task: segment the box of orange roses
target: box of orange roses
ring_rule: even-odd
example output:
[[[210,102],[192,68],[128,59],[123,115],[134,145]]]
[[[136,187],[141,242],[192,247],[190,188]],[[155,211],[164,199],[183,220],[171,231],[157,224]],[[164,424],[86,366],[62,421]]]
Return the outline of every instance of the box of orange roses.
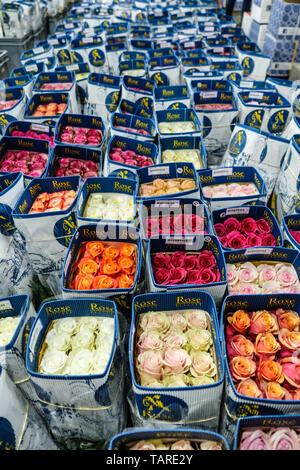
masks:
[[[69,93],[49,92],[42,93],[36,93],[31,97],[26,105],[24,113],[24,119],[32,121],[32,122],[41,124],[45,123],[49,120],[57,121],[61,115],[63,113],[68,110],[70,101]]]
[[[249,416],[280,415],[289,415],[299,412],[300,388],[299,373],[300,334],[299,330],[300,320],[300,296],[288,293],[277,293],[262,295],[246,295],[242,296],[230,295],[225,299],[222,307],[220,323],[222,343],[225,362],[225,400],[220,425],[221,432],[231,444],[237,419]],[[261,276],[267,276],[268,272],[264,270]]]
[[[101,223],[79,226],[73,236],[66,255],[62,275],[62,291],[64,298],[85,297],[110,298],[116,301],[121,310],[126,314],[130,309],[132,296],[140,291],[143,285],[142,249],[140,233],[138,228],[115,223]]]

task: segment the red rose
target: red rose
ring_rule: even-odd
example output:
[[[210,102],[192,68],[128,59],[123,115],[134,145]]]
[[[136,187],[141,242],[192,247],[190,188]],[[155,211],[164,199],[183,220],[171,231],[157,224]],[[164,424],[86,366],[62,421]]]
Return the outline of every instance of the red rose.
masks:
[[[230,217],[224,221],[224,226],[227,232],[228,233],[232,231],[239,231],[240,229],[240,223],[236,218],[232,217]]]
[[[216,261],[214,256],[212,252],[207,250],[203,250],[198,256],[198,262],[199,268],[210,268],[216,265]]]
[[[228,247],[232,248],[233,249],[241,249],[245,247],[246,245],[246,239],[242,234],[238,234],[233,236],[228,239]]]
[[[256,222],[253,218],[249,217],[241,221],[240,226],[240,228],[241,232],[247,235],[250,234],[254,234],[256,231],[257,226]]]
[[[170,263],[171,261],[171,265],[176,268],[177,267],[183,267],[184,264],[185,252],[181,251],[177,251],[173,253],[172,252]]]
[[[170,264],[170,255],[166,254],[158,253],[152,257],[152,265],[156,268],[160,268],[165,267],[167,268]]]
[[[206,284],[216,282],[216,275],[214,271],[210,269],[206,268],[207,269],[203,269],[200,274],[199,281],[200,284]]]
[[[261,237],[253,233],[254,234],[249,234],[246,239],[246,247],[251,247],[262,246],[262,242]]]
[[[154,273],[154,278],[156,283],[159,284],[164,285],[168,284],[171,273],[172,272],[168,269],[162,267],[162,268],[157,269]]]
[[[215,231],[217,235],[219,238],[220,240],[220,237],[225,237],[227,233],[226,229],[224,225],[225,224],[219,223],[215,223],[217,224],[214,224]]]
[[[227,247],[228,245],[227,237],[225,236],[218,236],[218,238],[220,242],[223,247]]]
[[[257,222],[257,230],[261,233],[270,233],[271,231],[271,229],[268,223],[265,219],[259,219]]]
[[[184,268],[188,271],[192,270],[197,267],[198,267],[198,256],[196,255],[186,255],[184,259]]]
[[[195,270],[189,271],[188,270],[187,275],[186,282],[188,284],[197,284],[200,282],[200,278],[201,270],[197,269],[193,269]]]
[[[177,267],[170,270],[170,276],[168,282],[169,285],[178,284],[183,284],[186,278],[187,272],[184,268]]]
[[[276,241],[274,236],[270,233],[269,233],[262,236],[262,246],[276,246]]]

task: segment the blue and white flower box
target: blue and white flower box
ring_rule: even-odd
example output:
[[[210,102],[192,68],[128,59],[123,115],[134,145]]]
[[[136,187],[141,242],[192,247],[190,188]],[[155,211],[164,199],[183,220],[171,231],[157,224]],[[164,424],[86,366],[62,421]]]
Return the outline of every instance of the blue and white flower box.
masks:
[[[57,122],[60,117],[60,114],[54,115],[33,116],[36,109],[39,105],[46,105],[52,103],[61,104],[65,104],[66,106],[63,112],[69,111],[70,101],[70,97],[69,93],[51,92],[47,92],[43,93],[39,92],[32,95],[25,107],[24,116],[24,120],[29,120],[38,124],[46,124],[50,120]]]
[[[106,139],[106,130],[103,122],[101,117],[92,116],[81,114],[75,114],[65,113],[61,115],[61,116],[56,125],[55,130],[54,140],[55,144],[61,145],[65,143],[60,140],[61,134],[66,126],[71,126],[77,128],[85,128],[98,130],[101,134],[102,137],[100,143],[97,145],[89,145],[81,144],[80,143],[80,147],[86,147],[90,149],[96,149],[100,150],[103,146]],[[78,146],[79,144],[73,143],[67,143],[64,145],[73,146]]]

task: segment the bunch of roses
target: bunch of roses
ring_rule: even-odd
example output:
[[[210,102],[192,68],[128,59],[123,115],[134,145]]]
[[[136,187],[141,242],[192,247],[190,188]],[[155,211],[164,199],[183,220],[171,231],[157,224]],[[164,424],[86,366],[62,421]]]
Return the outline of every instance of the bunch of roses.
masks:
[[[206,198],[221,198],[242,197],[256,195],[259,193],[257,188],[254,183],[228,183],[212,185],[202,186],[203,193]]]
[[[176,451],[197,450],[223,450],[222,444],[218,443],[220,442],[206,440],[200,441],[190,441],[187,439],[173,440],[164,441],[160,439],[148,439],[146,440],[141,440],[132,445],[128,446],[128,450],[172,450]]]
[[[280,400],[300,400],[300,361],[299,357],[300,349],[300,333],[299,329],[300,321],[299,316],[295,311],[280,309],[270,311],[264,310],[249,312],[239,310],[227,316],[227,323],[225,327],[227,352],[231,377],[238,393],[251,397]]]
[[[178,251],[171,253],[158,253],[152,256],[151,261],[152,269],[155,281],[159,285],[195,284],[199,284],[199,285],[220,282],[220,274],[214,254],[208,250],[203,250],[199,253],[187,253],[183,251]]]
[[[12,131],[11,136],[16,137],[28,137],[41,140],[45,140],[49,141],[50,145],[50,147],[54,147],[55,143],[54,142],[54,136],[50,136],[45,133],[37,132],[30,130],[25,131],[27,132],[20,131],[14,130],[16,131]]]
[[[286,263],[266,263],[262,261],[255,264],[248,262],[233,264],[227,264],[227,274],[229,294],[232,295],[238,295],[242,294],[246,295],[257,294],[286,293],[300,293],[300,285],[297,273],[293,265]]]
[[[0,103],[0,111],[6,110],[11,108],[15,106],[17,104],[19,100],[9,100],[5,101],[1,100]]]
[[[45,337],[44,342],[45,348],[37,371],[43,374],[56,375],[79,375],[102,374],[105,370],[108,364],[111,354],[114,337],[114,319],[106,317],[66,317],[53,321]]]
[[[230,217],[222,223],[215,223],[214,225],[215,231],[221,244],[225,247],[233,249],[240,249],[259,246],[276,246],[276,240],[269,224],[265,219],[256,220],[250,217],[247,217],[240,221],[234,217]]]
[[[83,216],[89,218],[97,219],[114,220],[119,220],[126,221],[133,220],[134,216],[134,203],[133,196],[125,194],[107,193],[90,193],[84,209]]]
[[[189,310],[181,312],[150,312],[140,315],[137,330],[135,353],[135,363],[140,385],[153,388],[162,387],[175,387],[198,386],[214,383],[217,375],[217,369],[214,357],[214,350],[213,339],[209,329],[210,321],[208,313],[203,310]]]
[[[300,450],[300,438],[299,429],[294,429],[287,427],[275,427],[268,430],[258,428],[250,431],[243,431],[240,439],[239,450],[274,450],[278,451],[285,450]]]
[[[71,143],[80,145],[84,145],[99,146],[103,138],[102,132],[100,130],[92,128],[77,127],[71,126],[65,126],[62,131],[59,138],[60,141],[66,143]]]
[[[152,235],[167,234],[188,234],[195,233],[202,234],[207,233],[204,229],[204,219],[196,214],[185,214],[183,213],[176,216],[174,215],[159,217],[147,217],[147,236],[149,239]]]
[[[300,244],[300,231],[289,230],[290,235],[291,235],[298,244]]]
[[[20,317],[2,317],[4,318],[0,318],[0,346],[5,346],[9,344],[13,337],[15,333],[17,327],[20,321]]]
[[[32,205],[30,211],[29,209],[29,214],[49,212],[65,210],[71,205],[76,197],[76,192],[73,190],[63,190],[63,191],[51,193],[44,192],[38,195]]]
[[[136,269],[136,264],[135,245],[130,243],[117,243],[117,244],[106,242],[95,241],[93,242],[86,242],[82,244],[79,250],[77,261],[73,268],[73,278],[69,289],[79,290],[102,289],[126,289],[133,286]]]
[[[156,178],[153,182],[147,183],[142,183],[139,190],[140,196],[145,197],[152,197],[171,194],[178,193],[185,191],[191,190],[196,188],[196,184],[194,179],[190,178],[176,178],[166,179]]]
[[[48,159],[48,155],[45,153],[36,152],[24,150],[8,150],[5,154],[0,164],[0,170],[6,172],[21,172],[26,175],[34,177],[38,177],[42,175],[46,167]]]
[[[196,170],[200,170],[202,168],[202,164],[201,157],[199,150],[195,149],[186,149],[184,150],[180,149],[178,150],[166,150],[162,152],[162,163],[181,162],[188,162],[193,163],[196,169]]]
[[[109,152],[109,159],[116,162],[128,165],[140,167],[150,166],[153,165],[153,160],[145,155],[138,155],[135,151],[131,150],[124,150],[118,147],[113,147]]]
[[[76,175],[80,176],[82,180],[84,180],[89,177],[97,177],[99,172],[99,164],[91,160],[74,159],[66,157],[67,158],[58,158],[56,163],[56,167],[54,171],[54,177],[71,176]]]
[[[206,103],[202,104],[196,104],[195,107],[196,110],[226,110],[233,109],[233,105],[230,103]]]

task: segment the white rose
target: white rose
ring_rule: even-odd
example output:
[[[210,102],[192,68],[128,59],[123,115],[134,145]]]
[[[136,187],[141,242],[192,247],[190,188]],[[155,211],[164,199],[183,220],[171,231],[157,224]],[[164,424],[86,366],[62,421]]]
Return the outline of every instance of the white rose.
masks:
[[[11,340],[13,335],[12,336],[11,332],[3,332],[1,333],[0,334],[0,346],[5,346],[9,344]]]
[[[71,340],[72,350],[84,348],[85,349],[90,349],[93,347],[94,341],[94,332],[89,329],[83,326],[82,326],[80,330],[73,336],[72,336]]]
[[[93,373],[93,368],[94,356],[93,352],[88,349],[81,349],[76,351],[72,351],[68,359],[68,363],[66,369],[66,373],[69,375],[89,375]]]
[[[75,318],[73,317],[65,317],[67,318],[62,318],[54,321],[54,329],[59,333],[65,333],[71,335],[76,331],[77,326],[77,322]]]
[[[101,337],[98,336],[95,341],[95,346],[97,350],[109,353],[111,352],[113,343],[113,337],[110,335],[106,335]]]
[[[20,317],[5,317],[0,319],[0,333],[11,333],[11,335],[13,335],[20,321]]]
[[[64,351],[48,350],[50,351],[46,351],[41,361],[40,366],[40,372],[46,374],[50,375],[54,375],[61,374],[66,364],[68,357]]]
[[[96,374],[102,374],[105,370],[108,364],[110,357],[110,352],[96,349],[93,354],[93,373]]]
[[[69,334],[65,333],[61,333],[57,332],[54,328],[48,332],[46,336],[45,341],[48,346],[49,349],[63,351],[67,351],[71,346],[71,337]]]
[[[93,332],[98,329],[98,321],[96,317],[90,316],[82,316],[84,317],[79,317],[77,320],[77,331],[79,331],[82,329],[87,329]]]

